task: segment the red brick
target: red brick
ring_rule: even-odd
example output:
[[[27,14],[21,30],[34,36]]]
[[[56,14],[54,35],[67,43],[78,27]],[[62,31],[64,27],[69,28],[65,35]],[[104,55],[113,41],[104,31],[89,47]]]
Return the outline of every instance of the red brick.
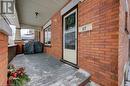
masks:
[[[7,41],[8,37],[6,35],[0,32],[0,45],[1,43],[0,48],[0,86],[6,86],[7,82],[7,64],[8,66],[7,58],[8,60],[7,56],[9,56],[7,54],[8,50],[7,52],[8,48],[7,46],[8,42],[8,39]]]
[[[123,68],[128,59],[128,42],[129,42],[127,34],[124,32],[122,32],[125,27],[124,26],[124,14],[124,8],[123,3],[122,3],[125,0],[86,0],[83,2],[78,4],[78,27],[79,27],[88,23],[92,23],[93,25],[93,30],[90,32],[86,32],[78,33],[78,60],[79,66],[92,74],[92,78],[91,79],[96,82],[102,86],[120,86],[123,78]],[[51,47],[46,47],[44,48],[45,52],[59,58],[59,60],[62,56],[62,16],[60,15],[60,11],[59,11],[53,15],[51,19],[52,21],[51,30],[52,34],[51,41]],[[44,32],[42,31],[41,33],[42,39],[41,41],[44,41]],[[122,1],[121,5],[119,1]]]

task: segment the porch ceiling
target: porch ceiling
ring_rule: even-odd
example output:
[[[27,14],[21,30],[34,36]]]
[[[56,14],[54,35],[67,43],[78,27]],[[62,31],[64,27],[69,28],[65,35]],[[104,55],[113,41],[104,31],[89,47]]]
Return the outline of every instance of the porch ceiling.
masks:
[[[65,5],[65,3],[66,3],[70,0],[16,0],[16,5],[18,13],[20,23],[23,24],[25,24],[35,26],[42,26],[48,21],[51,16]],[[36,17],[35,12],[38,12],[39,14],[37,18]]]

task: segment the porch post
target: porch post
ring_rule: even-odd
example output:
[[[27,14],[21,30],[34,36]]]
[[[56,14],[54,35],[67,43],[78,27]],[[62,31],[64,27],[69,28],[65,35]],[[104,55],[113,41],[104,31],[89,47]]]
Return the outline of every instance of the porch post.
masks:
[[[15,39],[15,41],[19,41],[22,40],[21,35],[21,28],[16,28]]]
[[[24,43],[21,37],[21,28],[16,28],[15,39],[15,44],[17,44],[17,46],[16,53],[19,54],[23,53],[24,51],[23,52],[23,47]]]
[[[39,29],[35,29],[35,39],[36,41],[40,41],[40,30]]]

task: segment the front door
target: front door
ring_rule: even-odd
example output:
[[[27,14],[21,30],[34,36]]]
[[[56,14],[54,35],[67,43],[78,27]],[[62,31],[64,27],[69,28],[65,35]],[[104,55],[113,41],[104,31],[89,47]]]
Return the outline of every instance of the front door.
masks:
[[[77,51],[77,9],[76,9],[72,11],[63,17],[63,59],[74,64],[77,64],[77,53],[76,55]]]

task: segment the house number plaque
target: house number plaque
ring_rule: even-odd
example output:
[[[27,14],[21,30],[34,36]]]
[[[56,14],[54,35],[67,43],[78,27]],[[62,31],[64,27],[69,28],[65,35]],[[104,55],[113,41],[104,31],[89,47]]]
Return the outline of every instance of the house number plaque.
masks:
[[[84,25],[80,27],[79,28],[79,32],[84,32],[92,30],[92,23],[91,23]]]

